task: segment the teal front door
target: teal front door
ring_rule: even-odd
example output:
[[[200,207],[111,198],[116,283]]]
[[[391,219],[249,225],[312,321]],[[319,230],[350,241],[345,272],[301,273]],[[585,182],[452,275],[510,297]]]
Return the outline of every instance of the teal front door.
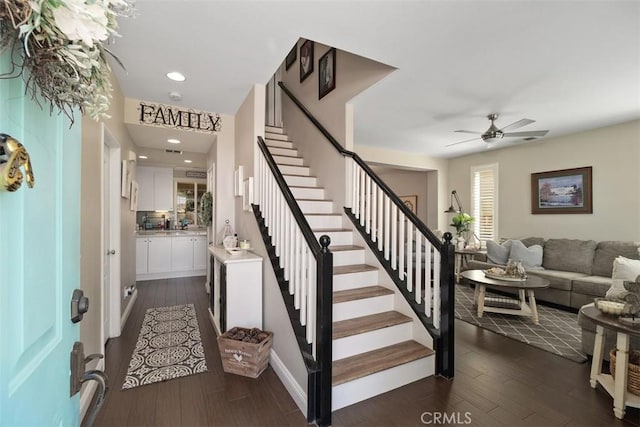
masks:
[[[79,289],[80,265],[80,136],[81,116],[76,112],[76,122],[70,130],[67,116],[50,113],[47,105],[39,106],[26,96],[23,79],[1,79],[0,84],[0,133],[7,134],[20,141],[30,155],[35,181],[34,188],[28,188],[26,178],[16,192],[0,192],[0,426],[79,426],[79,394],[70,397],[70,353],[79,336],[79,326],[70,321],[70,301],[74,287]],[[0,74],[6,73],[10,66],[6,52],[0,56]],[[8,157],[0,152],[0,162]]]

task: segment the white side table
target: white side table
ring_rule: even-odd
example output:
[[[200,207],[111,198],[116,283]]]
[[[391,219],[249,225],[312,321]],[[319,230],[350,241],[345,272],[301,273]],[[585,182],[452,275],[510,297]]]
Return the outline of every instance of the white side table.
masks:
[[[614,400],[614,415],[620,419],[624,418],[626,406],[640,408],[640,396],[627,392],[627,378],[629,347],[629,335],[640,335],[640,331],[618,321],[617,316],[607,315],[599,311],[592,303],[581,308],[582,314],[596,324],[596,332],[590,378],[590,384],[592,388],[596,388],[598,382]],[[613,330],[617,332],[616,357],[616,367],[615,378],[611,375],[602,372],[602,364],[604,353],[604,328]]]

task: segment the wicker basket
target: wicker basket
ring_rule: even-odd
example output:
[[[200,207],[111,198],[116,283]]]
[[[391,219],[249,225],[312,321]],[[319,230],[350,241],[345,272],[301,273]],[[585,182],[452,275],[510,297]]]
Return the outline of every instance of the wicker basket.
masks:
[[[630,350],[629,355],[627,379],[627,391],[636,395],[640,395],[640,351],[636,350]],[[610,368],[612,376],[615,378],[616,356],[616,349],[612,349],[609,354],[610,358]]]

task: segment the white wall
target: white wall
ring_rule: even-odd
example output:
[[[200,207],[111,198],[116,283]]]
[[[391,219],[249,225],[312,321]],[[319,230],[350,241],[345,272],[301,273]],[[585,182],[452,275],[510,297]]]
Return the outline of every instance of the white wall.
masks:
[[[219,132],[207,155],[207,169],[213,165],[213,169],[215,173],[214,182],[215,187],[212,192],[214,202],[213,211],[212,233],[213,233],[212,239],[215,244],[221,244],[221,234],[224,228],[225,220],[229,220],[235,229],[234,219],[235,215],[233,202],[234,178],[234,168],[235,120],[235,116],[225,115],[221,114],[222,126]]]
[[[443,231],[447,231],[449,219],[443,212],[449,205],[449,192],[447,182],[447,176],[449,164],[448,159],[442,159],[434,158],[416,153],[407,152],[356,145],[354,151],[358,153],[361,158],[367,162],[379,165],[397,166],[402,168],[419,169],[429,171],[426,184],[428,188],[427,197],[427,219],[425,223],[432,230],[438,229]]]
[[[237,230],[239,238],[250,240],[253,252],[263,257],[263,328],[274,333],[273,345],[272,349],[278,356],[301,390],[307,390],[307,372],[296,339],[280,290],[277,280],[253,213],[242,210],[242,197],[236,197],[235,201]],[[236,142],[235,150],[236,166],[242,165],[244,169],[245,179],[251,176],[255,177],[254,168],[254,157],[257,153],[258,148],[256,143],[258,135],[264,137],[265,117],[265,85],[255,85],[245,99],[236,114],[235,130]]]
[[[449,190],[456,189],[460,195],[463,206],[470,206],[470,167],[497,162],[499,166],[499,237],[541,236],[547,238],[566,238],[604,240],[640,241],[640,120],[621,124],[498,150],[492,150],[451,160],[449,166]],[[593,214],[531,214],[531,173],[574,168],[591,165],[593,177]]]
[[[428,171],[422,171],[407,170],[388,167],[373,167],[376,174],[399,196],[408,196],[413,195],[417,196],[416,210],[418,218],[426,224],[427,223],[428,189]]]

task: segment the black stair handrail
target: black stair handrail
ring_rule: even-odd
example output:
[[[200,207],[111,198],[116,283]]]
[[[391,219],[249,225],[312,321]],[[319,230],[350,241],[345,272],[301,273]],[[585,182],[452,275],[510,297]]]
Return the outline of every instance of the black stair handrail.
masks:
[[[321,246],[314,234],[309,224],[296,201],[291,191],[271,154],[268,149],[264,140],[261,136],[258,136],[258,145],[265,158],[268,165],[294,217],[306,242],[317,260],[322,250]]]
[[[442,243],[438,237],[429,229],[424,224],[398,197],[393,191],[369,166],[358,154],[343,148],[331,134],[294,95],[281,80],[278,84],[281,88],[288,96],[334,147],[341,155],[352,158],[371,178],[405,215],[423,235],[427,237],[431,244],[440,252],[442,252]]]
[[[309,422],[314,422],[320,426],[331,426],[332,372],[332,329],[333,317],[332,313],[333,275],[333,255],[329,250],[330,238],[324,235],[317,239],[271,154],[263,138],[258,136],[257,143],[296,222],[316,261],[316,334],[314,338],[316,342],[316,364],[313,369],[308,375],[307,418]]]
[[[445,233],[443,242],[403,203],[395,193],[362,159],[358,154],[345,149],[286,86],[283,81],[277,83],[283,91],[332,145],[341,155],[352,158],[383,191],[397,207],[429,241],[441,255],[441,275],[440,280],[441,298],[440,311],[441,319],[440,330],[436,331],[432,328],[427,328],[434,338],[434,344],[436,352],[436,374],[452,379],[454,375],[454,336],[455,332],[454,323],[455,288],[454,283],[454,259],[455,255],[454,248],[451,242],[451,233]]]

